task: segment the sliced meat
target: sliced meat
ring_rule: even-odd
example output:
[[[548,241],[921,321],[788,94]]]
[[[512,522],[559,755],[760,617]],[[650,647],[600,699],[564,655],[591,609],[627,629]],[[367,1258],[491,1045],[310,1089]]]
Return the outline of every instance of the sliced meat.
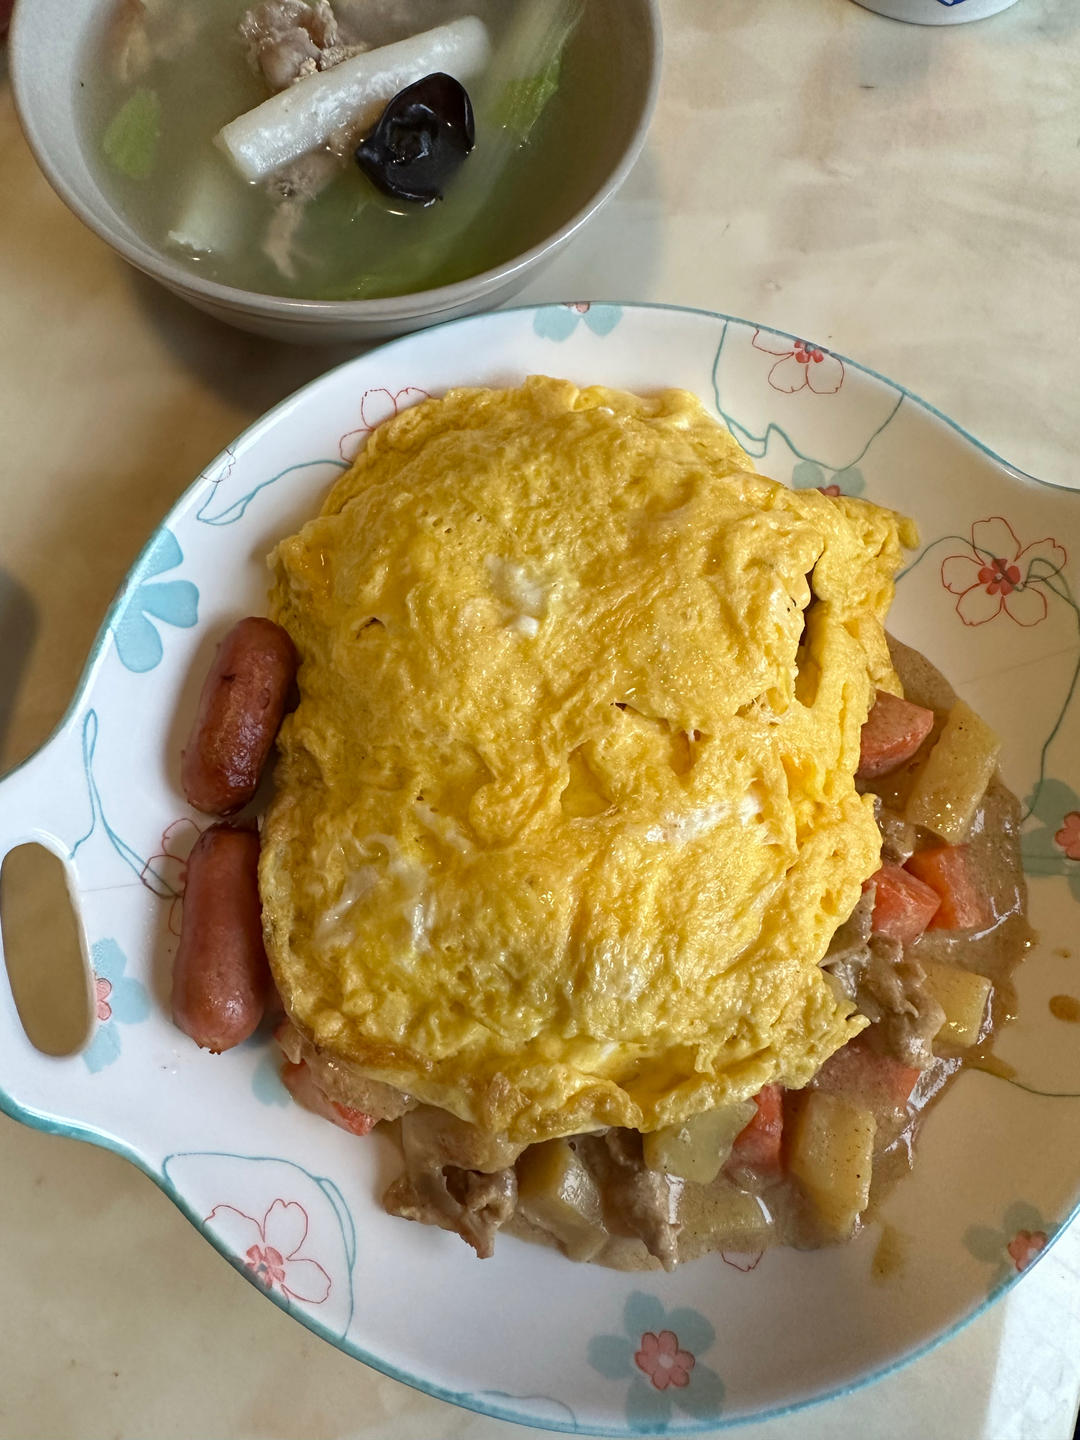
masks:
[[[882,841],[881,857],[883,862],[903,866],[914,852],[917,839],[916,827],[881,802],[879,798],[875,796],[875,814]]]
[[[266,0],[246,12],[238,25],[252,67],[261,73],[271,92],[281,92],[306,75],[326,70],[368,48],[363,44],[345,44],[338,23],[328,0]],[[308,202],[320,194],[342,170],[344,157],[350,155],[356,141],[351,131],[344,139],[352,145],[334,146],[305,155],[270,178],[266,187],[271,198],[278,202],[262,240],[262,250],[285,279],[295,280],[299,258],[298,239]]]
[[[106,50],[110,66],[117,80],[124,86],[132,86],[140,82],[155,63],[173,61],[193,46],[210,14],[199,15],[195,7],[175,4],[170,0],[119,0],[112,12],[106,39]]]
[[[297,242],[299,230],[302,224],[306,207],[305,201],[284,198],[275,208],[267,225],[262,244],[263,252],[283,277],[292,281],[296,278]]]
[[[875,901],[875,887],[871,883],[864,891],[847,921],[838,927],[822,962],[823,969],[837,981],[850,999],[855,1000],[862,974],[869,959],[869,945]]]
[[[247,46],[249,61],[262,75],[271,91],[279,92],[307,74],[328,69],[366,47],[343,44],[335,14],[327,0],[266,0],[244,14],[239,25],[240,34]]]
[[[423,1105],[405,1115],[400,1126],[406,1172],[391,1184],[383,1199],[388,1213],[458,1233],[483,1259],[492,1256],[496,1231],[513,1215],[518,1189],[513,1165],[521,1147],[489,1135],[443,1111]]]
[[[678,1262],[678,1239],[681,1223],[678,1219],[678,1202],[684,1183],[679,1177],[649,1170],[644,1164],[641,1134],[627,1129],[611,1129],[601,1135],[574,1137],[574,1146],[600,1187],[607,1226],[612,1232],[635,1236],[641,1239],[649,1253],[659,1260],[666,1270],[673,1270]]]
[[[275,1037],[286,1058],[294,1065],[305,1064],[314,1084],[330,1103],[373,1117],[375,1122],[395,1120],[418,1104],[413,1097],[379,1081],[368,1078],[351,1062],[324,1054],[302,1036],[290,1020],[284,1020],[275,1032]]]
[[[870,938],[875,900],[875,888],[871,887],[864,891],[849,918],[837,928],[822,963],[827,966],[848,960],[863,953]]]
[[[275,173],[267,182],[267,189],[274,199],[306,201],[315,198],[327,187],[340,172],[341,166],[339,157],[327,151],[315,151],[304,156]]]
[[[865,945],[859,950],[853,951],[842,960],[831,962],[825,967],[827,973],[839,986],[848,999],[857,1002],[859,990],[863,973],[869,961],[869,946]]]
[[[291,280],[296,278],[298,262],[311,259],[300,245],[300,236],[309,201],[321,194],[342,171],[341,155],[326,150],[319,150],[305,155],[270,177],[266,183],[266,189],[271,199],[276,202],[262,239],[262,250],[283,277]]]
[[[925,972],[919,960],[890,937],[881,934],[872,936],[869,947],[869,960],[859,979],[856,997],[859,1011],[878,1024],[888,1052],[902,1064],[922,1070],[928,1068],[934,1059],[932,1042],[944,1023],[944,1010],[927,989]]]
[[[489,1256],[492,1252],[495,1232],[512,1217],[517,1204],[517,1182],[515,1169],[510,1167],[491,1173],[448,1167],[446,1172],[447,1188],[454,1199],[475,1222],[480,1227],[487,1230],[490,1235]]]
[[[154,59],[149,33],[149,16],[143,0],[120,0],[111,13],[106,44],[109,61],[116,79],[125,87],[137,84],[149,69]]]

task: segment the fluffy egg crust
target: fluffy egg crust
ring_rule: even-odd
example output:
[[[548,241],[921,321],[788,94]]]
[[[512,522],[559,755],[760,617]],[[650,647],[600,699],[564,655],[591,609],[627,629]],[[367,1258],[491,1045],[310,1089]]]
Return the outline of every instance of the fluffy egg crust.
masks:
[[[281,728],[275,797],[264,822],[260,876],[268,954],[288,1015],[318,1048],[358,1064],[366,1074],[518,1143],[615,1125],[648,1131],[777,1082],[797,1089],[865,1023],[819,968],[831,938],[880,860],[871,798],[855,793],[861,729],[877,686],[900,692],[883,629],[904,547],[917,542],[911,521],[863,500],[790,489],[764,476],[694,396],[676,389],[645,397],[536,376],[517,389],[458,389],[412,407],[378,428],[312,520],[273,551],[272,612],[300,652],[299,704]]]

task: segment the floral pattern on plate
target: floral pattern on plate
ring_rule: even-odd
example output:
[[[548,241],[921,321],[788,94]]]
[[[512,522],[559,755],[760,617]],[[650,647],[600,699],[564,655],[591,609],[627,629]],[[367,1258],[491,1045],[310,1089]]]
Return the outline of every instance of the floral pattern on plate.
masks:
[[[726,321],[713,359],[712,386],[715,408],[735,437],[766,473],[784,481],[791,478],[797,486],[838,484],[846,493],[856,493],[850,477],[845,484],[840,475],[852,477],[900,409],[904,393],[884,381],[870,387],[845,383],[848,372],[842,360],[820,346],[779,332]],[[812,481],[799,462],[814,466]]]
[[[308,1236],[309,1220],[306,1209],[298,1201],[275,1198],[260,1220],[227,1203],[215,1206],[203,1223],[214,1230],[234,1254],[243,1257],[243,1263],[256,1283],[268,1290],[278,1289],[284,1297],[310,1305],[321,1305],[327,1301],[333,1287],[331,1277],[320,1263],[309,1255],[301,1254]]]
[[[751,343],[757,349],[771,356],[778,357],[768,373],[767,381],[772,388],[783,394],[793,394],[805,388],[818,395],[836,394],[843,385],[845,372],[843,362],[824,349],[804,340],[773,337],[757,329]]]
[[[143,673],[154,669],[160,664],[164,651],[163,642],[155,621],[174,627],[189,628],[198,623],[198,589],[192,582],[182,579],[164,580],[157,578],[183,564],[184,556],[180,544],[170,530],[162,529],[137,569],[124,603],[113,618],[112,625],[117,651],[123,665],[132,672]]]
[[[944,588],[957,597],[956,612],[967,626],[983,625],[1003,614],[1019,625],[1032,627],[1046,618],[1048,607],[1047,593],[1056,593],[1051,582],[1060,578],[1067,560],[1067,550],[1050,537],[1022,545],[1006,519],[998,515],[972,524],[968,549],[945,557],[940,568]]]
[[[348,1332],[354,1311],[353,1276],[357,1258],[356,1232],[352,1216],[338,1185],[286,1159],[211,1152],[170,1154],[162,1164],[166,1182],[185,1195],[185,1204],[198,1224],[246,1277],[283,1306],[318,1313],[321,1325],[338,1338]]]
[[[1043,1251],[1059,1227],[1045,1219],[1037,1208],[1025,1201],[1016,1201],[1004,1212],[1000,1230],[984,1226],[970,1226],[964,1234],[964,1246],[977,1260],[996,1265],[987,1285],[992,1294],[1011,1278],[1027,1269]]]
[[[716,1342],[715,1329],[701,1313],[686,1306],[667,1311],[661,1300],[644,1292],[634,1291],[624,1304],[622,1333],[597,1335],[588,1343],[589,1364],[609,1381],[629,1382],[625,1399],[627,1420],[632,1430],[653,1433],[665,1429],[678,1409],[698,1420],[718,1420],[723,1408],[725,1389],[720,1377],[700,1359]]]
[[[542,307],[535,312],[533,326],[535,334],[542,338],[559,342],[569,339],[581,323],[595,336],[603,339],[615,329],[622,317],[622,306],[589,302],[570,302],[562,305]]]
[[[138,980],[126,974],[128,958],[114,938],[96,941],[90,950],[94,990],[94,1018],[96,1026],[91,1040],[81,1052],[82,1058],[91,1073],[98,1072],[118,1059],[122,1049],[120,1027],[139,1023],[148,1019],[151,1013],[151,1001],[145,986]]]
[[[383,386],[365,390],[360,401],[361,425],[341,435],[338,446],[340,458],[346,465],[351,465],[361,447],[373,430],[388,419],[396,417],[402,410],[431,397],[427,391],[413,386],[406,386],[392,392]]]

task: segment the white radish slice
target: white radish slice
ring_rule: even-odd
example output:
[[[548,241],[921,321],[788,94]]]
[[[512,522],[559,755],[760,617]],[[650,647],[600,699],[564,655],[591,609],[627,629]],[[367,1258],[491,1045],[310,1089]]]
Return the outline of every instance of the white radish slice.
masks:
[[[190,178],[182,209],[173,228],[168,233],[169,242],[196,255],[233,253],[240,242],[241,221],[237,206],[238,195],[242,195],[235,176],[218,156],[211,154],[209,164],[204,163]]]
[[[346,60],[326,71],[311,74],[224,126],[216,138],[240,173],[248,181],[258,181],[297,158],[326,144],[344,124],[373,122],[389,100],[408,85],[435,71],[445,72],[464,84],[485,69],[492,52],[487,28],[478,17],[467,16],[425,32]]]

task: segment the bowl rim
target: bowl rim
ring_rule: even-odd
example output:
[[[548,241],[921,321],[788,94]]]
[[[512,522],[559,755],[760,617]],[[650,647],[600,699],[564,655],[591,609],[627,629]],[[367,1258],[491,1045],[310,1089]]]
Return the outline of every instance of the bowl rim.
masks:
[[[30,81],[32,66],[29,27],[30,0],[16,0],[8,40],[8,69],[17,119],[37,165],[58,197],[83,224],[138,271],[192,300],[208,302],[233,312],[317,323],[354,320],[391,323],[429,314],[436,318],[500,289],[546,256],[559,250],[621,187],[642,152],[656,106],[662,74],[663,43],[659,0],[640,0],[645,17],[644,37],[648,71],[637,120],[615,163],[584,204],[563,225],[530,248],[493,267],[447,285],[381,298],[334,301],[270,295],[204,279],[140,238],[133,240],[118,232],[75,192],[62,167],[51,157],[37,125]],[[111,212],[121,218],[102,193]]]

